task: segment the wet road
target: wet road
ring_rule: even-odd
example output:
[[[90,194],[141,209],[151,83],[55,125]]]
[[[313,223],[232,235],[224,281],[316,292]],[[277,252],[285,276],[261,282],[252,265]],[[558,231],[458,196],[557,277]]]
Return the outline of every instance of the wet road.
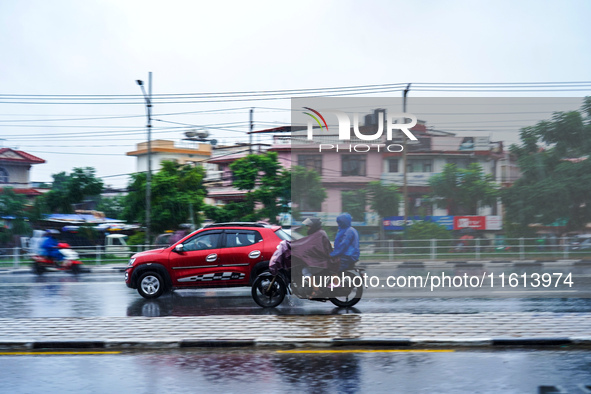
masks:
[[[461,393],[537,393],[541,392],[582,393],[591,386],[591,350],[458,350],[446,352],[384,352],[376,351],[359,353],[342,350],[338,353],[289,353],[273,350],[258,350],[225,349],[205,351],[172,351],[92,355],[40,355],[0,356],[0,386],[4,392],[32,393],[37,392],[129,392],[145,393],[174,392],[248,393],[307,392],[349,393],[364,392]],[[542,386],[560,388],[564,391],[541,391]]]
[[[41,277],[30,274],[14,275],[0,275],[0,317],[62,317],[129,316],[183,316],[229,314],[323,314],[356,312],[367,313],[466,313],[493,312],[591,312],[591,299],[583,298],[401,298],[365,296],[355,308],[348,311],[336,308],[331,304],[298,299],[291,296],[276,309],[262,309],[251,300],[249,288],[184,290],[165,295],[155,300],[146,300],[139,296],[136,291],[126,287],[120,274],[94,274],[75,276],[65,273],[52,273]]]
[[[519,393],[558,392],[583,393],[586,387],[591,390],[591,350],[558,347],[547,349],[438,349],[446,352],[382,352],[375,348],[355,349],[309,349],[313,351],[326,350],[330,353],[292,353],[269,349],[207,349],[128,352],[113,354],[78,355],[72,354],[0,355],[0,387],[7,392],[138,392],[145,393],[168,392],[330,392]],[[335,309],[332,304],[313,302],[291,297],[276,309],[262,309],[253,302],[248,288],[178,291],[155,300],[146,300],[124,285],[122,274],[92,274],[75,276],[65,273],[53,273],[38,277],[32,274],[0,275],[0,317],[20,318],[33,317],[156,316],[182,316],[227,314],[287,314],[379,313],[462,313],[497,312],[591,312],[591,298],[400,298],[367,296],[352,310]],[[544,391],[543,387],[560,388],[564,391]]]

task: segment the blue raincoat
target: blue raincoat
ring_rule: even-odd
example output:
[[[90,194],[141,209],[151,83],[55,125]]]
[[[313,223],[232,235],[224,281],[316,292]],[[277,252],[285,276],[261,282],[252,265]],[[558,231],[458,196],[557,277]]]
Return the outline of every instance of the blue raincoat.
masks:
[[[46,237],[43,241],[41,245],[42,254],[50,258],[55,261],[62,261],[64,257],[62,253],[58,249],[58,242],[56,238],[50,237]]]
[[[343,270],[352,268],[359,259],[360,254],[359,237],[357,230],[351,226],[352,222],[352,216],[348,213],[344,213],[340,215],[336,219],[339,229],[336,235],[334,243],[334,249],[330,256],[335,257],[339,257],[341,261],[340,269]]]

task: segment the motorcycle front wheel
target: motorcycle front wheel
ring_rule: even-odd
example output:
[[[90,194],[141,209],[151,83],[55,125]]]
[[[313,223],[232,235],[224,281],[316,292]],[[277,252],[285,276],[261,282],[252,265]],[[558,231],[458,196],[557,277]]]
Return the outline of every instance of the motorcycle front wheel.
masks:
[[[351,307],[358,303],[362,296],[363,290],[363,286],[355,286],[353,285],[346,288],[338,288],[339,296],[329,299],[331,303],[338,307]],[[361,283],[361,281],[357,282],[352,280],[355,276],[359,276],[359,272],[347,272],[346,275],[350,277],[352,281],[351,283]]]
[[[285,297],[287,290],[285,283],[279,277],[268,274],[260,274],[255,280],[252,286],[251,294],[255,302],[260,306],[264,308],[270,308],[278,306],[282,302]]]

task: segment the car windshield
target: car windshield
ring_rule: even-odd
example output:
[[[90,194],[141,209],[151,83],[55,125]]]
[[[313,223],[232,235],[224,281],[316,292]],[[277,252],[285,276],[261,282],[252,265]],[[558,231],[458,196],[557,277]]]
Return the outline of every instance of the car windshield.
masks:
[[[278,230],[274,233],[282,240],[292,241],[293,239],[291,236],[281,229]]]

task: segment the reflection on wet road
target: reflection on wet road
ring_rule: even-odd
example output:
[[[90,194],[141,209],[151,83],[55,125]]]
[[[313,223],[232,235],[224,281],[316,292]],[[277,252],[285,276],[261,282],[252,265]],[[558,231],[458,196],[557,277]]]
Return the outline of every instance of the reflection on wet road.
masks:
[[[58,273],[41,277],[30,275],[0,275],[0,317],[83,317],[106,316],[187,316],[225,314],[282,314],[286,315],[348,313],[352,312],[371,313],[466,313],[493,312],[591,312],[591,298],[501,298],[497,299],[475,298],[375,298],[367,296],[351,310],[338,309],[329,303],[316,302],[290,297],[276,309],[265,309],[258,307],[252,299],[249,288],[184,290],[165,295],[155,300],[146,300],[139,296],[136,291],[126,287],[120,274],[104,275],[82,275],[78,277],[66,274]]]
[[[570,393],[583,392],[582,388],[591,384],[591,352],[587,350],[459,350],[453,352],[350,353],[346,352],[322,354],[291,354],[270,350],[260,351],[233,349],[222,350],[180,350],[112,355],[60,356],[0,356],[0,386],[7,392],[124,392],[351,392],[500,393],[538,393],[541,386],[560,387]]]

